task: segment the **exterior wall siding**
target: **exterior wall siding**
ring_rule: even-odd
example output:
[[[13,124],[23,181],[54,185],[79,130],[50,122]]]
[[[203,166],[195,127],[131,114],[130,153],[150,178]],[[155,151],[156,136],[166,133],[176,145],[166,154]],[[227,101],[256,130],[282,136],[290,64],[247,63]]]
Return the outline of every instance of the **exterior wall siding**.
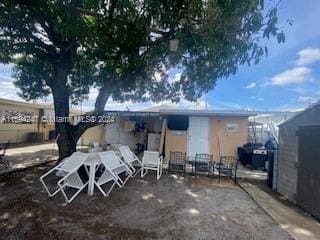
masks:
[[[237,156],[237,148],[247,143],[248,133],[248,117],[212,117],[210,120],[210,151],[213,156],[214,160],[220,159],[220,156]],[[238,125],[238,130],[235,132],[227,132],[227,123],[234,123]]]
[[[213,156],[214,160],[218,160],[222,156],[237,156],[237,148],[241,146],[247,142],[248,130],[248,117],[210,117],[210,133],[209,146],[210,152]],[[165,144],[165,148],[166,158],[169,159],[170,151],[174,151],[187,152],[187,131],[174,131],[167,129],[166,131]],[[228,132],[226,129],[227,123],[234,123],[238,125],[238,128],[236,132]]]
[[[296,166],[298,161],[298,138],[295,134],[295,130],[291,129],[290,131],[284,128],[280,128],[279,134],[279,138],[280,146],[278,156],[279,161],[278,170],[278,186],[277,188],[279,193],[280,193],[295,203],[295,196],[297,192],[297,170]]]
[[[296,116],[286,122],[279,127],[279,141],[278,164],[278,183],[277,188],[279,192],[290,200],[296,202],[298,174],[297,166],[299,161],[298,156],[299,149],[298,148],[298,143],[299,139],[296,133],[300,126],[308,126],[319,125],[320,121],[320,106],[318,104],[312,108],[308,109]]]
[[[214,156],[214,160],[218,160],[222,155],[237,156],[237,148],[241,146],[247,142],[248,130],[248,117],[211,117],[210,120],[209,148],[210,152]],[[176,131],[166,128],[164,147],[165,149],[165,157],[167,161],[170,156],[170,151],[188,152],[187,145],[188,134],[187,131]],[[108,130],[101,126],[96,126],[98,127],[91,128],[86,131],[82,137],[82,144],[87,145],[92,144],[93,141],[98,141],[102,144],[105,144],[106,134],[108,134]],[[238,128],[236,132],[228,132],[226,129],[227,123],[233,123],[237,124]],[[153,130],[153,121],[148,122],[148,127]],[[139,140],[137,139],[133,140],[127,139],[134,142],[133,145]],[[154,129],[155,133],[159,130]],[[219,141],[217,140],[219,135]]]
[[[96,126],[91,128],[90,128],[86,130],[82,136],[80,141],[81,145],[90,145],[94,143],[92,142],[99,142],[100,144],[104,142],[105,142],[105,133],[106,131],[104,127],[102,126]]]
[[[38,139],[39,141],[44,140],[49,140],[49,133],[55,129],[54,118],[54,109],[52,105],[46,104],[40,104],[20,102],[7,99],[0,99],[0,114],[1,120],[6,120],[5,111],[14,111],[29,112],[33,113],[33,117],[39,117],[46,116],[48,121],[46,122],[41,122],[40,119],[34,118],[34,122],[30,123],[6,123],[0,120],[0,143],[6,142],[10,140],[12,143],[21,142],[31,141],[35,141],[34,137],[30,138],[31,134],[37,133],[43,137],[42,139]],[[76,111],[71,110],[70,116],[79,114]],[[50,113],[50,115],[47,114]]]
[[[36,122],[24,124],[20,123],[19,124],[15,123],[4,123],[0,121],[0,143],[2,143],[6,142],[10,140],[12,142],[24,142],[28,140],[28,137],[30,133],[39,132],[43,132],[47,130],[42,128],[44,127],[37,124],[39,123]],[[34,107],[29,107],[22,105],[17,104],[13,105],[14,104],[9,104],[1,103],[0,106],[0,110],[1,120],[3,116],[2,113],[7,110],[14,111],[19,111],[32,112],[34,116],[38,116],[39,114],[39,109],[38,109]],[[49,134],[43,134],[46,136]]]
[[[187,152],[187,131],[174,131],[167,128],[166,130],[165,141],[165,157],[167,161],[170,157],[170,151],[174,152],[175,151],[183,152]]]

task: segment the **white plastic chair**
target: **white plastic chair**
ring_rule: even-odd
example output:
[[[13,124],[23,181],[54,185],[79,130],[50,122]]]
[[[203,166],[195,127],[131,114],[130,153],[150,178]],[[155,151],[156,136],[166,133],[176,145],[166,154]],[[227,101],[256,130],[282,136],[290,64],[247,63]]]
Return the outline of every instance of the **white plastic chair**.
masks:
[[[108,165],[107,167],[104,163],[105,169],[101,176],[97,179],[99,180],[95,180],[94,183],[100,191],[105,197],[109,196],[110,193],[114,187],[117,183],[119,179],[118,176],[108,169]],[[103,185],[110,182],[113,181],[113,183],[107,192],[107,193],[102,189],[102,185]]]
[[[69,203],[87,186],[88,182],[84,183],[81,179],[77,171],[83,164],[88,158],[88,154],[83,153],[79,152],[75,152],[69,157],[64,160],[59,164],[40,177],[40,181],[44,187],[47,192],[49,197],[53,197],[60,191],[61,191],[67,203]],[[62,172],[64,173],[57,183],[58,188],[53,192],[51,192],[43,179],[55,171]],[[67,187],[78,189],[76,192],[69,197],[68,196],[64,188]]]
[[[123,146],[118,148],[122,156],[124,161],[129,167],[132,171],[134,175],[133,176],[133,177],[137,175],[141,170],[142,166],[142,163],[138,158],[130,149],[128,146]],[[137,162],[139,164],[140,168],[138,169],[134,166],[134,162]]]
[[[144,151],[144,154],[142,160],[141,177],[144,177],[148,172],[148,170],[152,170],[157,171],[157,180],[159,180],[162,174],[162,165],[163,157],[161,156],[159,156],[159,152],[153,151]],[[145,172],[143,171],[146,170]]]
[[[102,163],[107,170],[112,174],[112,176],[117,178],[116,184],[121,188],[122,188],[130,177],[132,177],[133,172],[130,169],[115,153],[114,151],[104,151],[106,152],[102,152],[98,153]],[[120,177],[121,172],[126,174],[126,177],[123,181]]]

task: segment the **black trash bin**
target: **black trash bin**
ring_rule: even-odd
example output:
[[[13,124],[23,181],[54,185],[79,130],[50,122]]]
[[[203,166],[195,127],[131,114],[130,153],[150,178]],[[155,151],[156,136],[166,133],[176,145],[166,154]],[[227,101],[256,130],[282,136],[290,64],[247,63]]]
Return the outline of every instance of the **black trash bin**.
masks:
[[[238,151],[239,160],[243,166],[250,165],[252,164],[253,151],[256,149],[260,148],[264,145],[257,143],[259,144],[254,144],[248,143],[244,145],[242,146],[244,147],[240,147],[239,146]]]
[[[275,151],[271,150],[268,150],[267,158],[268,160],[268,173],[267,184],[271,189],[273,185],[273,175],[274,159],[274,155]]]
[[[238,151],[239,160],[243,166],[246,166],[247,164],[251,164],[252,160],[252,157],[253,149],[250,148],[240,147],[239,146]]]

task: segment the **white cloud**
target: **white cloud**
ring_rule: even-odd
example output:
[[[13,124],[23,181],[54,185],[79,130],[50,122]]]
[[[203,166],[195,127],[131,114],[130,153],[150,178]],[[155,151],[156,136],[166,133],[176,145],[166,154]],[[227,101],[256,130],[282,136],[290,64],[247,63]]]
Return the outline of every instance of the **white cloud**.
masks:
[[[13,81],[11,78],[4,77],[0,76],[0,86],[1,84],[0,93],[0,97],[3,98],[13,100],[23,101],[17,94],[17,88],[14,86]]]
[[[1,85],[1,89],[10,90],[15,90],[15,87],[12,80],[0,77]]]
[[[264,98],[257,96],[252,96],[251,98],[258,101],[263,101],[264,99]]]
[[[311,71],[312,70],[306,67],[296,67],[291,69],[290,69],[278,74],[271,78],[271,85],[281,86],[293,84],[302,83],[311,80],[311,76],[310,75]]]
[[[312,104],[310,103],[313,103],[317,101],[317,98],[308,96],[299,96],[298,98],[298,102],[308,103]]]
[[[163,105],[168,105],[176,108],[183,109],[194,109],[203,110],[207,108],[211,108],[211,105],[206,101],[204,97],[197,100],[199,101],[193,102],[189,101],[183,98],[182,97],[179,103],[173,103],[169,100],[162,101],[158,103],[155,103],[151,101],[136,103],[138,102],[127,101],[122,103],[114,101],[111,97],[107,102],[105,108],[107,110],[128,110],[128,109],[132,111],[137,110],[142,110],[156,106]],[[94,109],[94,104],[96,99],[98,95],[98,88],[91,88],[89,94],[89,99],[83,102],[82,107],[83,111],[90,111]],[[180,77],[181,73],[174,74],[174,82],[181,78]],[[74,108],[80,108],[80,106],[74,106]]]
[[[174,105],[178,108],[185,109],[191,109],[204,110],[209,108],[212,106],[204,99],[199,99],[199,100],[195,102],[191,102],[184,99],[180,99],[182,100],[177,104]]]
[[[137,106],[138,110],[143,110],[147,108],[156,106],[163,105],[171,106],[178,109],[191,109],[202,110],[209,109],[212,107],[204,98],[200,98],[199,100],[195,102],[189,101],[183,98],[177,103],[173,103],[169,100],[162,101],[158,103],[149,102],[140,104],[136,104],[141,106]]]
[[[243,87],[246,89],[251,89],[256,87],[256,83],[255,82],[251,82],[251,83]]]
[[[187,101],[186,99],[181,99],[179,103],[173,103],[169,100],[162,101],[158,103],[156,103],[149,101],[140,103],[136,103],[129,101],[124,102],[122,103],[114,101],[111,98],[106,104],[105,110],[121,110],[119,111],[127,110],[133,111],[138,110],[144,110],[153,107],[161,105],[165,105],[180,109],[195,109],[199,110],[210,109],[212,106],[203,99],[200,99],[196,102]]]
[[[211,97],[211,100],[213,107],[211,105],[210,108],[211,108],[223,110],[227,109],[238,110],[247,110],[251,107],[244,105],[240,105],[239,103],[226,101],[226,100],[212,99]]]
[[[297,65],[301,66],[305,66],[311,64],[315,62],[320,61],[320,49],[318,48],[307,48],[298,52],[298,56],[299,56],[298,60],[296,61]]]
[[[154,78],[156,81],[157,82],[161,82],[162,78],[162,73],[160,71],[156,71],[154,74]]]
[[[313,92],[313,89],[308,88],[310,87],[301,86],[297,86],[291,89],[291,91],[292,91],[299,94],[308,94]]]
[[[182,73],[176,73],[173,78],[169,78],[168,81],[169,83],[173,83],[179,81],[181,78]]]
[[[97,97],[99,92],[97,88],[90,88],[89,95],[88,93],[89,98],[89,101],[95,101],[95,100]]]

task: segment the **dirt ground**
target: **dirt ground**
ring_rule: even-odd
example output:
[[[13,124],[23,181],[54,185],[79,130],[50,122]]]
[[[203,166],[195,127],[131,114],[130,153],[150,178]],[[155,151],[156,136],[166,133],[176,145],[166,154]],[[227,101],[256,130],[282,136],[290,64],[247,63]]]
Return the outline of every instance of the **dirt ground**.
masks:
[[[229,182],[224,182],[219,185],[215,179],[211,180],[206,177],[195,178],[164,174],[160,181],[156,181],[155,175],[151,174],[142,179],[138,176],[129,180],[123,189],[115,188],[109,197],[105,198],[96,190],[94,196],[88,197],[85,190],[71,204],[65,205],[62,196],[58,195],[49,200],[38,179],[51,166],[40,166],[0,179],[0,239],[139,239],[238,239],[253,240],[265,239],[272,240],[293,239],[283,230],[241,189]]]

